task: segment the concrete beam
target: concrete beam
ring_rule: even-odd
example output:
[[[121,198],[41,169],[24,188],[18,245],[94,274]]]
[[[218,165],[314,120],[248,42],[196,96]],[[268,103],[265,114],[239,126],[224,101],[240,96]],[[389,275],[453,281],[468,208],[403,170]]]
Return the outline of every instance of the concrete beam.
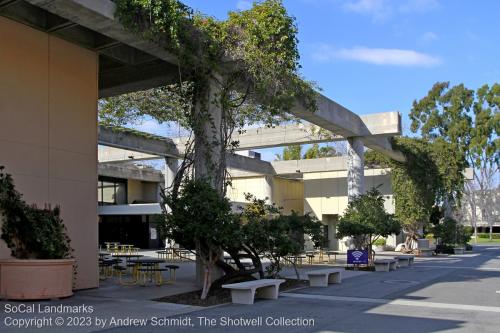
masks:
[[[28,2],[59,16],[67,19],[80,25],[109,37],[147,53],[172,64],[177,64],[177,58],[163,47],[145,39],[139,35],[125,30],[121,23],[115,17],[116,6],[111,0],[25,0]]]
[[[133,179],[143,181],[163,183],[164,177],[162,173],[156,170],[152,169],[145,168],[141,168],[134,166],[121,165],[111,164],[98,164],[98,175],[101,176],[129,179]]]
[[[113,147],[153,155],[160,157],[183,158],[181,154],[171,139],[152,135],[145,136],[145,134],[137,131],[122,129],[118,130],[113,130],[109,127],[100,125],[99,130],[98,143],[105,146]],[[263,174],[274,174],[274,170],[269,162],[234,154],[227,156],[227,167],[233,169],[243,170],[254,173]]]
[[[227,168],[232,169],[242,170],[256,174],[267,175],[274,175],[275,173],[274,169],[271,163],[269,162],[240,155],[234,154],[227,156],[227,162],[226,160]]]
[[[113,130],[112,128],[100,125],[99,128],[98,143],[105,146],[131,150],[143,153],[165,157],[181,158],[181,154],[172,140],[168,138],[150,135],[136,131],[123,129],[117,130]]]
[[[112,147],[100,146],[98,150],[98,163],[119,163],[135,161],[142,161],[149,160],[164,159],[162,157],[155,155],[138,152],[130,150],[116,148]]]
[[[251,128],[247,129],[241,134],[237,133],[233,135],[232,140],[240,142],[236,150],[258,149],[287,146],[301,144],[307,144],[320,143],[345,140],[344,136],[333,134],[329,135],[319,134],[319,126],[308,124],[288,124],[286,125],[273,127]],[[370,136],[389,136],[401,134],[401,127],[400,116],[398,112],[387,112],[375,114],[359,116],[362,122],[370,132]],[[178,147],[183,146],[188,138],[172,138]],[[389,148],[384,146],[385,149]],[[378,141],[383,142],[383,140]]]
[[[337,103],[322,95],[318,94],[317,101],[318,110],[315,112],[308,111],[303,102],[299,101],[294,106],[291,111],[293,115],[332,132],[345,138],[354,137],[364,137],[363,143],[368,147],[381,152],[398,161],[404,161],[404,156],[401,152],[393,151],[386,137],[382,137],[372,136],[371,130],[363,120],[359,116]],[[391,122],[382,116],[380,123]],[[393,113],[387,118],[393,118],[397,116]],[[377,127],[376,123],[374,121],[374,126]]]
[[[313,159],[292,160],[284,161],[275,161],[271,162],[276,174],[281,175],[298,174],[314,172],[319,172],[338,171],[347,170],[347,156],[340,156],[338,157],[333,157]]]
[[[153,203],[151,204],[141,204],[119,205],[106,205],[98,207],[98,214],[101,215],[149,215],[162,214],[162,210],[159,203]]]

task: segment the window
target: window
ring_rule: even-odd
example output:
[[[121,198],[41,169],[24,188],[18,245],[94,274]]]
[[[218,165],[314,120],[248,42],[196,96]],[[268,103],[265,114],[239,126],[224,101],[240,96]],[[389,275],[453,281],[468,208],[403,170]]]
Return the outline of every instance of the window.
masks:
[[[98,205],[114,205],[127,204],[127,179],[122,179],[106,177],[99,177],[98,182]]]

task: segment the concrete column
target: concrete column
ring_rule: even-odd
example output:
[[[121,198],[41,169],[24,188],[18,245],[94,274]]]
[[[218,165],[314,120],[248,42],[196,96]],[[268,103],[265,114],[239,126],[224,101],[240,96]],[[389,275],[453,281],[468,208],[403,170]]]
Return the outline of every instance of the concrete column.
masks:
[[[165,176],[164,184],[158,186],[160,191],[167,190],[171,187],[175,178],[178,168],[178,160],[174,158],[166,157],[165,158],[165,165],[164,178]],[[162,203],[162,200],[159,192],[158,195],[158,202]],[[166,207],[166,211],[170,211],[170,207]]]
[[[352,137],[347,139],[348,143],[348,164],[347,168],[348,172],[347,176],[348,188],[348,197],[350,201],[353,197],[364,193],[364,145],[360,137]]]
[[[164,188],[167,189],[172,186],[173,183],[178,169],[178,160],[174,158],[166,157],[165,160],[165,179]]]
[[[267,204],[272,204],[273,202],[273,176],[268,175],[266,176],[265,177],[265,185],[264,183],[265,188],[264,191],[265,197],[269,198],[266,200]]]

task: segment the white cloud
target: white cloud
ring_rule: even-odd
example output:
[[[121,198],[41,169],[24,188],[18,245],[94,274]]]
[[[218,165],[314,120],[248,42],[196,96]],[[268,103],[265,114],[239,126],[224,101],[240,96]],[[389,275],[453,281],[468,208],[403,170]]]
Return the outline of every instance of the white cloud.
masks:
[[[435,33],[430,31],[425,33],[420,36],[420,42],[426,44],[430,43],[439,39],[439,36]]]
[[[342,8],[346,11],[366,15],[372,17],[373,20],[377,22],[384,21],[396,14],[405,14],[424,13],[438,8],[439,4],[438,0],[350,0],[342,3]]]
[[[438,0],[408,0],[401,3],[398,8],[399,11],[405,13],[424,13],[433,10],[437,9],[439,7],[439,3]]]
[[[359,0],[344,3],[343,9],[347,11],[371,16],[374,20],[378,21],[383,20],[392,15],[393,8],[392,7],[387,0]]]
[[[339,59],[350,60],[378,65],[385,65],[409,67],[429,67],[437,65],[441,63],[441,60],[437,57],[412,50],[396,49],[359,47],[336,49],[328,45],[323,45],[312,55],[314,60],[321,62],[331,62]]]
[[[241,0],[237,2],[236,6],[238,10],[247,10],[251,8],[252,8],[252,3],[251,1]]]

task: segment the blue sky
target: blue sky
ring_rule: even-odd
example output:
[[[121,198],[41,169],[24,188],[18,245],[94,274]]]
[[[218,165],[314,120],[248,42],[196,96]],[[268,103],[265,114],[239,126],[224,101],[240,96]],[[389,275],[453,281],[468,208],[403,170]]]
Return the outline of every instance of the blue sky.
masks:
[[[414,99],[423,97],[436,81],[449,81],[453,84],[463,83],[467,86],[474,89],[485,83],[500,82],[500,50],[498,18],[500,11],[500,1],[492,0],[285,0],[284,3],[290,14],[296,17],[298,23],[302,72],[306,79],[317,82],[322,89],[322,93],[358,114],[372,113],[398,110],[403,114],[403,128],[407,134],[409,130],[408,112]],[[183,0],[186,4],[204,13],[224,20],[229,10],[243,10],[251,7],[252,1],[240,0]],[[269,158],[274,151],[264,154]]]

